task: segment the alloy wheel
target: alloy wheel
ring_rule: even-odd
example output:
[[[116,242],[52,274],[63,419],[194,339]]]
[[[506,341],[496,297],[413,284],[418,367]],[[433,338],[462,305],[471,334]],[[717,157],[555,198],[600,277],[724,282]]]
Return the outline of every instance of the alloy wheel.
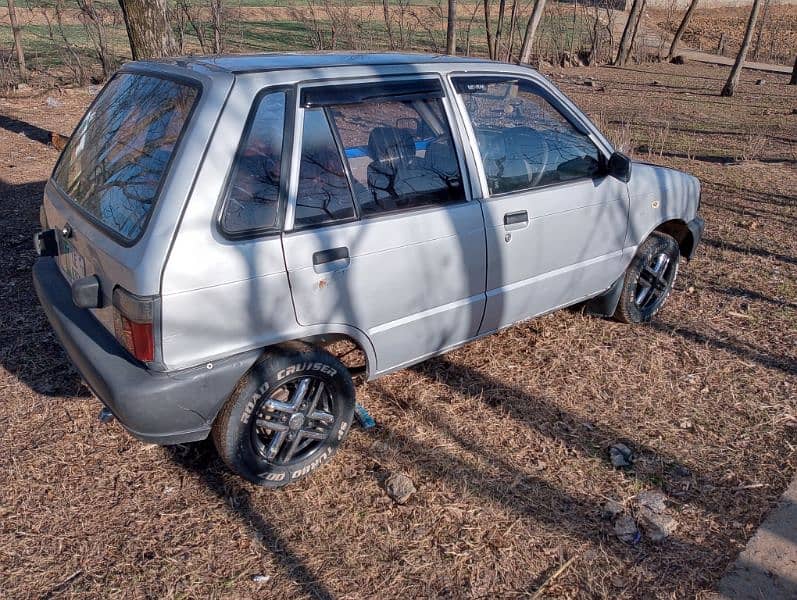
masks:
[[[638,278],[634,298],[635,305],[643,312],[655,311],[665,299],[673,282],[677,268],[677,261],[673,261],[669,254],[663,252],[652,257],[642,269]]]
[[[274,465],[286,465],[306,459],[322,447],[332,433],[336,419],[333,396],[324,381],[315,377],[303,377],[285,383],[274,391],[267,397],[260,400],[255,411],[256,417],[252,422],[251,432],[253,446],[260,458]]]

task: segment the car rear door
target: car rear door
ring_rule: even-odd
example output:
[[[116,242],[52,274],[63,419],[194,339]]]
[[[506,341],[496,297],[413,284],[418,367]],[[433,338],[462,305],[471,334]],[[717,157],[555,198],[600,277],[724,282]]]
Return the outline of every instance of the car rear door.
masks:
[[[301,325],[344,324],[361,329],[373,343],[378,363],[372,373],[390,371],[458,344],[477,335],[485,304],[486,252],[482,211],[464,184],[461,150],[449,122],[450,107],[438,75],[302,86],[298,95],[294,157],[283,245],[297,319]]]
[[[486,313],[479,333],[485,333],[575,302],[605,290],[623,270],[623,244],[627,228],[628,194],[625,183],[605,175],[605,154],[565,105],[539,83],[522,77],[463,75],[452,77],[458,103],[478,157],[479,177],[482,185],[488,256]]]

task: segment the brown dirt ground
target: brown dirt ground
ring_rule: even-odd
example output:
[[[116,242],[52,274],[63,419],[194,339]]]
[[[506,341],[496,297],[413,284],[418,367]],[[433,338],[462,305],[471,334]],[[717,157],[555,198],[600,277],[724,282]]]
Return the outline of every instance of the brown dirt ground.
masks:
[[[58,152],[26,136],[48,135],[13,120],[67,134],[90,99],[83,90],[55,96],[64,106],[50,109],[45,96],[0,100],[0,190],[3,230],[0,259],[0,567],[4,597],[49,597],[517,597],[530,595],[563,564],[569,565],[543,592],[550,597],[673,598],[706,597],[797,471],[797,114],[797,91],[784,76],[768,76],[764,87],[752,83],[761,75],[746,73],[735,99],[718,97],[727,69],[659,64],[625,69],[587,68],[553,74],[561,87],[639,157],[693,172],[703,180],[703,212],[709,227],[695,261],[684,268],[670,302],[654,324],[636,328],[566,310],[510,329],[453,353],[357,388],[359,396],[380,424],[374,433],[355,429],[336,459],[309,479],[276,493],[256,488],[227,473],[207,444],[164,448],[137,443],[115,423],[104,427],[96,419],[98,408],[57,345],[32,292],[30,235],[35,231],[42,188]],[[609,497],[627,503],[638,491],[663,488],[679,527],[667,541],[629,546],[615,539],[600,507]],[[379,486],[390,471],[407,472],[419,490],[406,506],[393,505]],[[629,471],[613,470],[606,457],[609,444],[624,440],[639,458]],[[597,79],[597,88],[581,85],[586,76]],[[266,583],[252,582],[253,575],[268,575]]]
[[[722,33],[726,36],[725,56],[736,57],[743,38],[750,13],[749,7],[697,8],[683,37],[683,43],[693,49],[711,52],[716,51]],[[763,62],[774,62],[791,66],[795,58],[793,53],[797,45],[797,8],[793,5],[781,5],[771,4],[767,9],[766,14],[760,13],[748,59]],[[670,34],[674,34],[680,24],[684,11],[666,11],[658,9],[649,11],[648,20]],[[759,30],[762,26],[759,54],[753,57]]]

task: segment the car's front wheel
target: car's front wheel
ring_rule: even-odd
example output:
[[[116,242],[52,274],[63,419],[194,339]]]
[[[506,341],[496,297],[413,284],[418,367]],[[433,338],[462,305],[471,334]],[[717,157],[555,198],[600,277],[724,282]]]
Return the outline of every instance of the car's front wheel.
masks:
[[[353,419],[355,399],[354,386],[347,370],[339,360],[322,350],[302,344],[290,344],[270,351],[243,377],[215,421],[212,436],[220,456],[233,471],[256,484],[271,488],[282,487],[307,475],[328,462],[348,433]]]
[[[680,253],[678,245],[672,236],[659,232],[653,232],[641,245],[626,272],[620,298],[614,316],[617,320],[627,323],[638,323],[649,322],[659,311],[671,293],[678,271]]]

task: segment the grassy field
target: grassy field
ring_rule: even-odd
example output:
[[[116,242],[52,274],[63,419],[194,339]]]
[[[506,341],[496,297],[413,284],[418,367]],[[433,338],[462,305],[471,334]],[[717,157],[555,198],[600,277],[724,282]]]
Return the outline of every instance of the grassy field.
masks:
[[[391,49],[381,2],[358,0],[331,3],[329,11],[321,1],[273,0],[243,0],[226,4],[222,35],[225,52],[246,52],[318,49],[382,50]],[[79,62],[85,80],[102,78],[91,29],[84,24],[74,2],[64,3],[63,26],[58,25],[52,2],[33,0],[17,5],[27,60],[34,73],[31,82],[36,87],[65,86],[78,80]],[[593,48],[593,36],[598,35],[597,52],[592,58],[600,63],[611,62],[626,13],[599,10],[600,23],[594,28],[595,9],[583,3],[549,2],[533,48],[534,61],[562,62],[566,54],[589,53]],[[442,52],[445,46],[446,6],[432,0],[390,1],[394,47],[413,51]],[[683,41],[689,47],[715,52],[721,34],[726,34],[725,56],[735,56],[748,18],[746,8],[698,9]],[[761,19],[763,30],[756,33],[750,58],[791,65],[797,34],[797,15],[790,7],[773,5]],[[487,40],[482,3],[470,1],[458,5],[458,52],[476,55],[487,55]],[[130,58],[128,42],[118,3],[104,0],[94,3],[104,20],[115,65]],[[646,13],[643,25],[652,35],[641,37],[663,47],[680,22],[681,12],[654,8]],[[12,33],[4,6],[0,11],[0,93],[13,86],[17,79],[12,47]],[[211,53],[211,46],[201,47],[192,26],[185,20],[181,26],[175,12],[172,16],[176,36],[182,45],[182,53]],[[514,57],[519,51],[521,37],[532,0],[518,2],[518,25],[513,44]],[[209,12],[194,1],[194,19],[208,41],[212,38]],[[663,48],[646,46],[634,55],[641,59],[658,54]],[[492,2],[492,29],[497,28],[498,2]],[[503,27],[507,32],[510,8]]]
[[[517,326],[450,354],[357,388],[357,394],[379,423],[373,433],[355,429],[337,458],[310,479],[276,493],[254,487],[227,473],[208,444],[162,448],[137,443],[116,424],[101,425],[96,418],[98,407],[60,350],[32,292],[30,237],[37,228],[39,201],[57,152],[46,143],[49,129],[67,134],[91,98],[84,89],[48,93],[61,104],[54,109],[46,94],[0,100],[0,217],[4,223],[0,259],[0,570],[4,597],[425,598],[527,597],[562,567],[567,567],[544,589],[544,596],[574,598],[705,598],[797,471],[797,117],[797,91],[784,76],[767,75],[764,87],[753,83],[761,75],[745,72],[735,98],[718,97],[728,70],[706,66],[657,64],[624,69],[583,67],[549,75],[635,157],[686,170],[702,178],[706,237],[693,262],[683,268],[671,300],[653,325],[635,327],[564,311]],[[668,540],[630,545],[619,541],[602,513],[609,498],[631,513],[638,492],[662,489],[677,527]],[[419,491],[404,506],[394,504],[383,491],[383,481],[393,471],[409,474]],[[607,448],[620,441],[636,454],[632,469],[612,469]]]
[[[328,14],[319,4],[315,4],[316,20],[311,19],[309,3],[250,0],[242,3],[228,3],[223,28],[224,49],[228,52],[246,52],[315,49],[388,50],[390,45],[381,5],[358,0],[347,3],[335,3],[335,14]],[[40,88],[73,82],[76,61],[80,62],[88,77],[100,75],[100,65],[90,31],[73,8],[63,13],[63,25],[59,27],[53,11],[46,2],[35,2],[32,9],[19,8],[23,43],[29,67],[35,71],[33,80]],[[443,52],[445,48],[445,10],[432,2],[414,2],[393,7],[392,22],[396,44],[403,50]],[[543,18],[535,44],[535,55],[552,56],[563,50],[574,52],[590,48],[593,25],[584,7],[579,8],[575,15],[569,6],[556,4]],[[486,31],[481,4],[465,3],[460,5],[458,17],[458,44],[460,53],[487,54]],[[117,62],[131,59],[127,37],[117,3],[96,3],[104,19],[112,54]],[[1,82],[7,86],[13,81],[14,61],[11,52],[13,40],[8,18],[0,7],[0,45],[8,49],[0,55],[8,72]],[[204,53],[196,35],[188,22],[181,28],[173,18],[176,38],[183,41],[183,53]],[[196,16],[198,26],[205,32],[206,39],[212,39],[210,16],[207,11]],[[530,0],[519,3],[518,32],[524,29]],[[514,35],[514,54],[520,50],[520,32]],[[492,28],[497,28],[497,6],[493,9]],[[509,15],[507,11],[504,33],[508,27]],[[320,30],[321,43],[316,34]]]

